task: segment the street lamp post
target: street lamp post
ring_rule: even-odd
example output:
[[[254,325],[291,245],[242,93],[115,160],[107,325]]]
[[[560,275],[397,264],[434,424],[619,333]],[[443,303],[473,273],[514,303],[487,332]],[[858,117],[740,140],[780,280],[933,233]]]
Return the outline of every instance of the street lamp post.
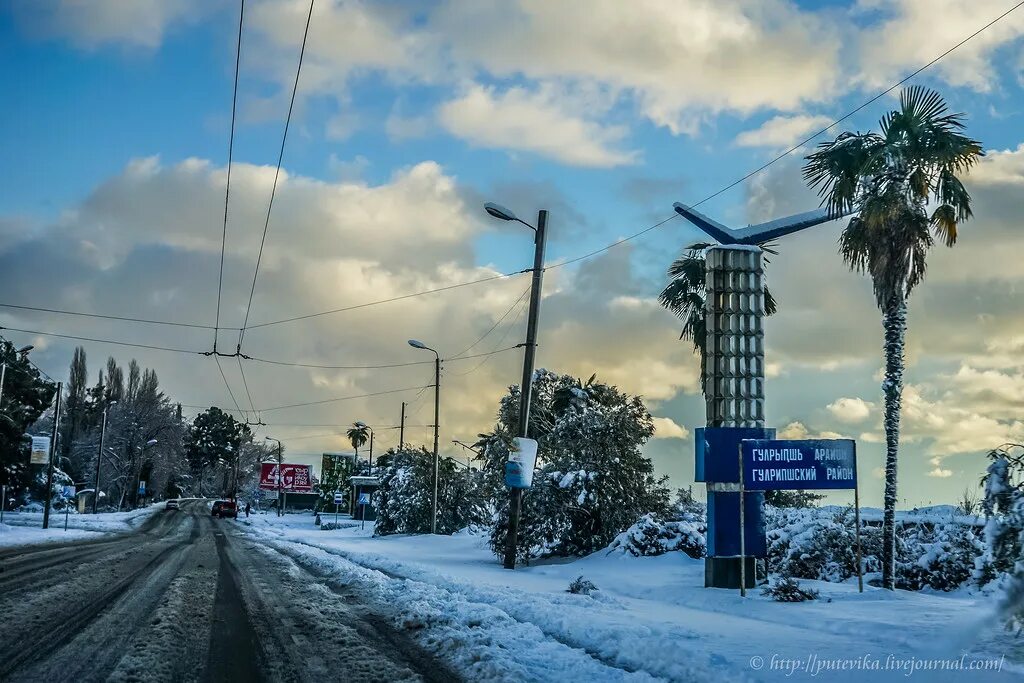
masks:
[[[546,243],[546,226],[548,213],[545,209],[538,212],[537,226],[533,226],[519,218],[511,211],[497,204],[485,203],[485,209],[491,216],[501,220],[519,222],[535,231],[535,250],[533,267],[528,321],[521,388],[521,402],[519,415],[518,434],[523,437],[528,437],[529,415],[532,392],[532,377],[534,369],[539,311],[543,282],[544,258]],[[523,490],[519,488],[511,488],[510,493],[509,525],[503,566],[507,569],[515,569]]]
[[[117,401],[111,401],[104,406],[101,430],[101,436],[97,458],[95,473],[94,487],[93,514],[97,514],[98,502],[100,494],[99,480],[101,459],[102,459],[104,445],[108,411],[109,407],[117,404]]]
[[[276,441],[278,445],[278,469],[277,473],[278,493],[278,503],[277,510],[278,516],[282,516],[283,498],[283,473],[282,468],[283,458],[282,445],[280,440],[266,435],[265,440]]]
[[[141,472],[144,465],[145,450],[159,443],[157,439],[149,439],[144,445],[140,447],[140,460],[136,480],[134,496],[134,507],[138,508],[139,493],[139,489],[141,486]]]
[[[437,522],[438,492],[439,460],[439,396],[440,374],[440,357],[437,351],[416,340],[411,339],[407,342],[412,347],[423,350],[427,350],[435,353],[435,381],[434,385],[435,391],[434,422],[433,467],[433,503],[431,533],[436,534]]]

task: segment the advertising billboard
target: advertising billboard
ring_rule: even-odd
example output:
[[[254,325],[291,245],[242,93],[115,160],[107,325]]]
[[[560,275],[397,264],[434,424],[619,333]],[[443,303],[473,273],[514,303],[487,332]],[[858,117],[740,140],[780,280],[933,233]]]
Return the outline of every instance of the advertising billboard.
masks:
[[[313,487],[310,465],[283,463],[280,467],[283,474],[281,488],[286,492],[311,492]],[[259,489],[278,491],[278,475],[279,465],[275,463],[262,463]]]

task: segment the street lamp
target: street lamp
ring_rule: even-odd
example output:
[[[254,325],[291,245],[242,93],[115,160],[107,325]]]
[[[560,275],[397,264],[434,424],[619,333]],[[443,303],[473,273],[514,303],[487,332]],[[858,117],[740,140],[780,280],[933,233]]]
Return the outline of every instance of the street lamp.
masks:
[[[277,473],[278,493],[278,501],[277,512],[278,516],[282,516],[283,498],[284,494],[283,489],[283,477],[282,464],[283,460],[282,445],[281,441],[275,438],[266,435],[265,440],[272,441],[276,441],[278,445],[278,469]]]
[[[372,459],[373,453],[374,431],[370,426],[365,423],[361,421],[357,421],[353,424],[358,427],[367,429],[370,433],[369,448],[369,466],[370,474],[372,477]]]
[[[97,458],[95,472],[93,508],[93,514],[97,514],[98,501],[100,494],[99,480],[100,472],[100,468],[104,445],[108,411],[109,407],[117,404],[117,401],[110,401],[104,406],[101,430],[101,436]]]
[[[528,437],[529,415],[532,392],[532,377],[534,369],[539,311],[543,283],[544,257],[546,242],[546,227],[548,212],[542,209],[538,213],[537,225],[533,226],[517,217],[511,210],[494,203],[488,202],[484,206],[487,213],[493,217],[506,221],[516,221],[532,229],[535,234],[535,249],[531,288],[528,322],[521,387],[521,402],[519,415],[518,434],[523,437]],[[507,569],[515,569],[518,531],[521,510],[523,490],[519,488],[510,488],[510,503],[509,526],[503,566]]]
[[[0,368],[0,401],[2,401],[3,389],[7,366],[7,362],[5,357]],[[27,345],[19,349],[17,349],[15,353],[23,358],[32,350],[34,349],[34,345]]]
[[[439,460],[439,395],[440,373],[440,357],[437,351],[414,339],[409,339],[408,344],[412,347],[423,350],[427,350],[435,353],[435,380],[434,435],[433,456],[434,460],[433,471],[433,504],[431,533],[436,534],[437,521]]]

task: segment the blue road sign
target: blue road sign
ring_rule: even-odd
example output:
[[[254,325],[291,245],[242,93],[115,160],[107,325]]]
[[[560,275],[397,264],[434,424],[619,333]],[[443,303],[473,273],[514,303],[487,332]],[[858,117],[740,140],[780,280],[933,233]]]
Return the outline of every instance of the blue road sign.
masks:
[[[371,497],[369,493],[360,493],[358,497],[358,505],[369,505]]]
[[[743,488],[749,490],[853,489],[857,488],[855,440],[850,439],[828,440],[745,440],[741,442],[744,480]]]

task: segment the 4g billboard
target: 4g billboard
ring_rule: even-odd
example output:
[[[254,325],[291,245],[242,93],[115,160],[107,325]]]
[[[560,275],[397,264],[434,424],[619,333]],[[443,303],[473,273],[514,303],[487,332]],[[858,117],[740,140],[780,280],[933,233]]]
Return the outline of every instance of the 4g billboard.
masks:
[[[281,488],[286,492],[312,492],[311,466],[303,464],[293,464],[285,463],[280,466],[283,476]],[[278,479],[279,464],[275,463],[262,463],[259,488],[266,490],[277,491],[279,486]]]

